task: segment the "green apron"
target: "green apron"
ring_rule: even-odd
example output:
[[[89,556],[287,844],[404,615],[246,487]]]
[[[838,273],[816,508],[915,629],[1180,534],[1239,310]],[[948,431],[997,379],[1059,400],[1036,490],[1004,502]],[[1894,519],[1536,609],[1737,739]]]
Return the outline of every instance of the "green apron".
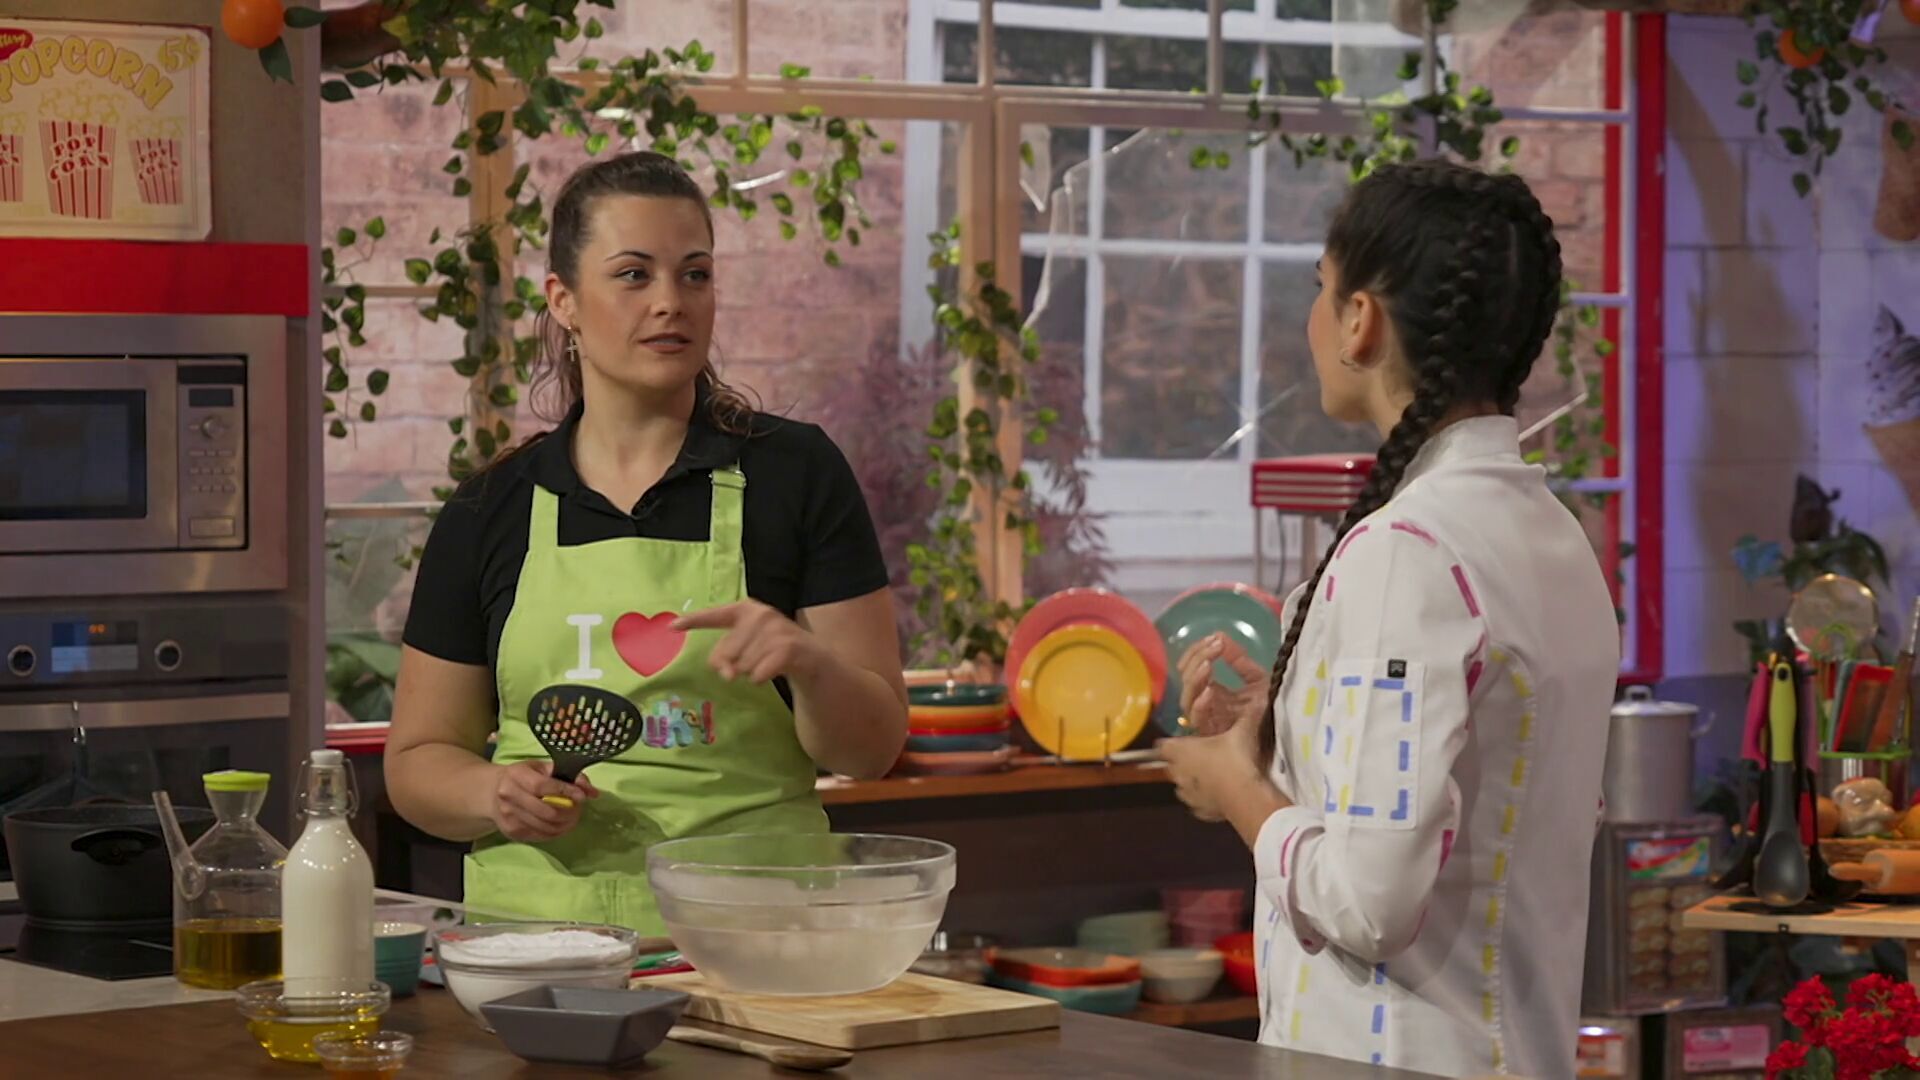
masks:
[[[577,827],[562,837],[538,843],[511,842],[496,834],[477,843],[464,868],[466,904],[478,910],[546,919],[606,922],[655,937],[665,932],[645,874],[645,852],[658,841],[692,835],[827,831],[828,823],[814,786],[817,769],[798,741],[792,711],[772,685],[724,681],[707,664],[721,631],[674,634],[667,626],[681,614],[742,600],[746,595],[741,540],[746,477],[736,468],[713,471],[710,539],[705,543],[622,538],[564,547],[558,543],[559,499],[534,484],[528,550],[499,647],[496,676],[500,707],[496,764],[548,758],[527,726],[527,706],[540,690],[555,683],[591,684],[625,696],[639,705],[645,720],[642,738],[630,751],[586,771],[602,796],[585,804]]]

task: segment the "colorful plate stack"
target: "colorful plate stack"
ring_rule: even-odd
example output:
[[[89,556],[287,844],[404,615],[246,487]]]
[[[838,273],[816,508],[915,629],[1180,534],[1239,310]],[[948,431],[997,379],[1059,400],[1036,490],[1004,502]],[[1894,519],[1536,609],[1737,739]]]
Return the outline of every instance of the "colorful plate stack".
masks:
[[[1146,615],[1125,599],[1104,589],[1074,589],[1053,595],[1037,604],[1019,623],[1009,644],[1006,669],[1022,726],[1044,751],[1071,760],[1100,760],[1127,747],[1141,733],[1167,682],[1168,658],[1163,639]]]
[[[1057,1000],[1067,1009],[1111,1015],[1125,1015],[1138,1007],[1142,990],[1141,966],[1137,960],[1080,949],[1036,948],[987,951],[990,985]]]
[[[1282,603],[1267,593],[1245,584],[1224,583],[1201,586],[1177,596],[1153,622],[1171,661],[1164,694],[1152,717],[1156,727],[1170,737],[1192,733],[1181,715],[1182,685],[1178,669],[1180,661],[1192,648],[1219,632],[1238,644],[1262,669],[1273,666],[1284,633]],[[1244,681],[1223,661],[1214,663],[1214,678],[1228,689],[1239,689]]]
[[[1145,953],[1166,948],[1170,942],[1169,917],[1164,911],[1153,910],[1119,913],[1093,917],[1082,921],[1077,928],[1076,941],[1081,949],[1123,956],[1137,957]]]
[[[963,775],[993,772],[1006,768],[1015,751],[1007,739],[1011,714],[1005,686],[982,684],[947,684],[909,688],[909,733],[906,748],[896,769],[900,773],[922,775]]]

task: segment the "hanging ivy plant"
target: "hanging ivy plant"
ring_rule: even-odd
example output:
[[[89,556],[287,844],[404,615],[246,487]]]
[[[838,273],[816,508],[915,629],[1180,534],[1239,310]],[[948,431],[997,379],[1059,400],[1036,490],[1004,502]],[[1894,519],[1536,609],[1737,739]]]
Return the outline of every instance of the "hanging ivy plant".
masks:
[[[1805,164],[1793,174],[1792,184],[1801,197],[1809,195],[1827,160],[1837,153],[1842,140],[1841,119],[1859,103],[1883,113],[1895,102],[1871,75],[1872,67],[1887,61],[1886,50],[1851,39],[1863,16],[1879,11],[1886,0],[1753,0],[1745,10],[1748,25],[1758,27],[1754,37],[1755,59],[1738,61],[1735,73],[1742,89],[1737,103],[1754,113],[1756,132],[1774,131],[1787,153]],[[1795,125],[1775,125],[1767,99],[1772,87],[1781,86],[1794,104],[1800,120]],[[1893,138],[1902,149],[1911,148],[1915,133],[1903,118],[1891,125]]]

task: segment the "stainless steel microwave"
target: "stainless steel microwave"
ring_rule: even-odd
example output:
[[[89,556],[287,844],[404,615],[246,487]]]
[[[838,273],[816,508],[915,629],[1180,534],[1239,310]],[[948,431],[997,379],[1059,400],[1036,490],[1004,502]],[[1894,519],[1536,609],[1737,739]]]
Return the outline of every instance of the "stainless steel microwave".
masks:
[[[287,326],[279,317],[227,316],[0,316],[0,596],[15,597],[270,590],[284,587],[287,579]]]

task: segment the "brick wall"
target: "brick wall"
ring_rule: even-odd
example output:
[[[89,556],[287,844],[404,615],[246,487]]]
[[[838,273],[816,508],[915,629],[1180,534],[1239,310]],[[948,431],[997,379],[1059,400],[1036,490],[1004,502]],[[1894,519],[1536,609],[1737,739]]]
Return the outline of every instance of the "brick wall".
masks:
[[[901,164],[876,152],[860,188],[875,225],[837,271],[821,264],[819,245],[805,234],[791,243],[780,240],[769,207],[751,224],[721,212],[717,250],[721,299],[715,342],[727,378],[758,393],[769,407],[804,415],[810,394],[864,357],[874,343],[895,341],[899,330]],[[462,118],[457,106],[433,108],[431,87],[395,89],[323,109],[324,222],[329,230],[382,216],[389,235],[355,272],[362,284],[403,284],[406,257],[431,254],[434,228],[449,237],[466,222],[466,200],[451,197],[443,166]],[[368,303],[367,345],[350,359],[356,374],[380,366],[392,374],[376,423],[355,425],[348,439],[328,441],[328,501],[338,503],[370,496],[424,498],[445,479],[445,456],[452,439],[445,418],[461,412],[468,386],[447,364],[460,348],[458,329],[421,320],[407,300],[376,300]],[[829,7],[802,0],[753,0],[752,68],[771,73],[787,62],[809,65],[818,76],[903,77],[907,0],[838,0]],[[733,61],[732,26],[723,0],[678,0],[673,4],[625,4],[601,16],[608,33],[592,47],[597,55],[613,57],[700,40],[728,70]],[[521,153],[534,164],[531,179],[549,198],[585,153],[556,135]],[[537,281],[542,264],[536,252],[520,268]],[[898,125],[881,129],[881,137],[900,141]],[[539,424],[529,415],[521,425],[531,431]]]

